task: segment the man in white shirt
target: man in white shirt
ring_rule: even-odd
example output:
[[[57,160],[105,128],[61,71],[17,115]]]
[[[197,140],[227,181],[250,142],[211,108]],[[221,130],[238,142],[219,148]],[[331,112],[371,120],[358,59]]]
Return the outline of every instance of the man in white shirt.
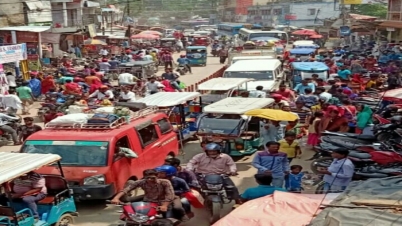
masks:
[[[159,82],[158,81],[157,82],[155,77],[151,77],[148,82],[145,83],[145,86],[147,90],[147,93],[152,94],[159,92],[159,89],[161,89],[165,88],[165,86]]]
[[[15,94],[17,92],[13,89],[11,89],[10,91],[9,89],[9,94],[2,97],[2,105],[5,110],[9,113],[16,114],[19,109],[22,109],[22,102],[19,97]]]
[[[257,89],[249,92],[249,97],[254,98],[265,98],[266,96],[266,92],[263,91],[263,86],[258,86],[255,88]]]
[[[135,94],[136,93],[131,92],[127,86],[122,86],[122,92],[120,94],[120,101],[125,102],[134,102],[136,101]]]
[[[147,52],[145,56],[144,56],[141,58],[145,61],[153,61],[153,57],[151,56],[149,52]]]
[[[105,85],[104,85],[100,87],[100,88],[90,95],[89,94],[89,98],[96,98],[98,100],[102,100],[107,99],[112,100],[114,97],[114,95],[112,91],[108,89],[109,88]]]
[[[13,76],[12,72],[7,72],[6,76],[8,84],[10,89],[16,89],[17,85],[16,84],[16,79],[14,75]]]
[[[118,84],[121,85],[128,85],[133,84],[136,80],[137,82],[138,78],[136,78],[133,74],[126,72],[124,73],[123,73],[119,75],[118,76]]]
[[[99,53],[101,56],[106,57],[109,53],[105,47],[101,49]]]

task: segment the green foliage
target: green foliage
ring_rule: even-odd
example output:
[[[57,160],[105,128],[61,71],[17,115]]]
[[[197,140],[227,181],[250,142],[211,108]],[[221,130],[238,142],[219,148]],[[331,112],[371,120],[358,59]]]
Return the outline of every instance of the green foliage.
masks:
[[[359,14],[377,17],[380,18],[385,19],[387,14],[387,6],[384,4],[362,4],[360,5],[354,5],[354,9],[353,12]]]

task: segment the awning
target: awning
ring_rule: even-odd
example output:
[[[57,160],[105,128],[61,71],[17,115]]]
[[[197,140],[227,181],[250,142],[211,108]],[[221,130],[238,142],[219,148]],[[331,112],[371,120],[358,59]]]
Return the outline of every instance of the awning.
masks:
[[[14,27],[2,27],[1,26],[0,31],[17,31],[34,32],[38,32],[38,33],[46,31],[51,29],[51,26],[16,26]]]
[[[397,28],[402,29],[402,21],[386,21],[382,22],[379,26],[381,27],[392,28]]]
[[[100,3],[91,1],[85,1],[84,3],[84,7],[92,8],[96,8],[100,7]]]

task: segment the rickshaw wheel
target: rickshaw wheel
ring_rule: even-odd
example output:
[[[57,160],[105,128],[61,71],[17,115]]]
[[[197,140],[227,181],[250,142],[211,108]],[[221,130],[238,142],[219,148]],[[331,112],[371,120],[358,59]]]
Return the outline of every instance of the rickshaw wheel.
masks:
[[[64,214],[60,217],[59,221],[54,225],[57,226],[68,226],[74,223],[74,217],[70,214]]]

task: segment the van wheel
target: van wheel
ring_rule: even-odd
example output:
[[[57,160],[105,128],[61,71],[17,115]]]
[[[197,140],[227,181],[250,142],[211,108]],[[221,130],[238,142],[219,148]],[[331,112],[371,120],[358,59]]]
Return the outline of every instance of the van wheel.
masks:
[[[54,225],[57,226],[68,226],[73,224],[74,222],[74,217],[70,214],[63,214],[60,218],[58,222]]]

